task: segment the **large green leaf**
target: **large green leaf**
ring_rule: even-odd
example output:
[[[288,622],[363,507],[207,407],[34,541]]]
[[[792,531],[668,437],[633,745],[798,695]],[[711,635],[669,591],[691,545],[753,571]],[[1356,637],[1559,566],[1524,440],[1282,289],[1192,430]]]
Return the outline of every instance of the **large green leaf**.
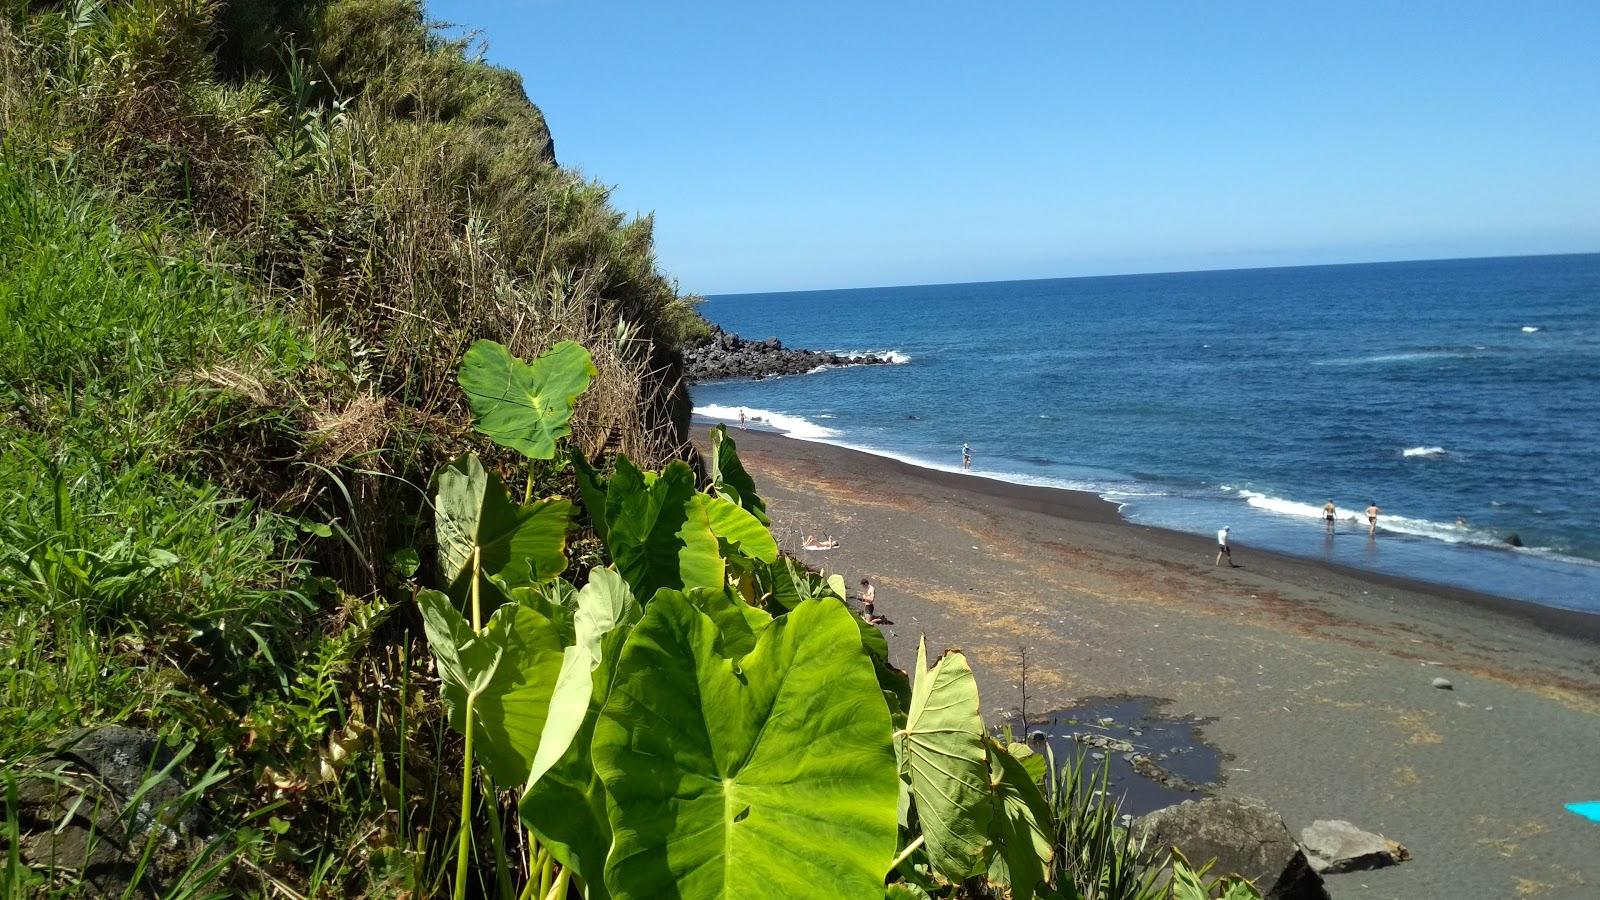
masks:
[[[896,847],[896,780],[888,716],[848,611],[836,601],[805,602],[761,631],[752,650],[736,662],[716,652],[717,625],[682,598],[667,593],[651,602],[623,652],[615,682],[594,733],[594,766],[605,784],[614,842],[604,875],[613,896],[635,898],[742,898],[776,896],[883,897],[883,878]]]
[[[988,880],[995,885],[1010,887],[1012,900],[1031,900],[1036,888],[1045,878],[1054,850],[1051,813],[1026,759],[1042,759],[1023,744],[1005,748],[992,739],[987,739],[990,768],[990,781],[995,809],[991,825],[990,862],[987,873]]]
[[[607,545],[614,564],[637,597],[651,597],[659,588],[682,588],[679,554],[684,542],[679,533],[687,518],[687,506],[695,494],[694,472],[682,461],[674,461],[651,480],[624,457],[619,456],[607,492]]]
[[[454,685],[458,698],[468,694],[480,694],[488,687],[498,668],[503,648],[487,643],[478,643],[470,625],[447,596],[437,591],[423,590],[418,593],[417,600],[430,646],[434,654],[442,682]]]
[[[754,648],[758,634],[773,621],[771,615],[748,604],[731,589],[714,590],[707,588],[693,588],[682,594],[691,604],[711,618],[716,625],[719,633],[716,649],[719,654],[734,659],[744,656]]]
[[[992,809],[988,778],[988,763],[976,681],[963,653],[948,651],[931,670],[927,669],[925,640],[919,642],[916,675],[901,746],[902,775],[908,779],[931,864],[945,878],[958,882],[974,872],[987,840]]]
[[[510,587],[541,582],[557,576],[566,568],[565,543],[574,507],[568,500],[554,498],[520,506],[514,503],[499,476],[486,470],[474,454],[466,454],[436,474],[436,533],[442,581],[458,599],[469,584],[474,550],[480,551],[480,571],[484,577],[498,576]]]
[[[549,711],[532,765],[529,782],[536,781],[562,757],[580,729],[589,710],[593,686],[593,671],[601,664],[603,639],[617,627],[636,623],[642,612],[626,584],[615,571],[605,568],[591,570],[589,583],[575,595],[574,643],[563,650],[563,659],[550,700]]]
[[[468,398],[478,429],[502,446],[513,449],[532,459],[552,459],[558,440],[570,434],[570,423],[576,399],[585,391],[597,371],[587,350],[573,341],[560,342],[529,364],[513,356],[505,346],[489,340],[478,340],[464,356],[458,379]]]
[[[767,527],[749,512],[729,500],[704,494],[695,494],[688,500],[684,521],[677,535],[680,541],[679,562],[681,584],[690,588],[700,587],[720,590],[727,581],[727,556],[735,554],[770,564],[777,559],[778,548]]]
[[[508,789],[527,782],[563,659],[563,647],[553,622],[532,608],[518,603],[505,603],[495,612],[481,633],[476,636],[450,600],[438,592],[426,591],[419,593],[425,629],[439,664],[443,695],[449,708],[452,726],[464,733],[467,696],[473,694],[475,755],[498,785]]]
[[[757,495],[755,482],[742,466],[733,441],[728,435],[725,425],[717,425],[710,431],[710,475],[714,488],[719,495],[731,500],[750,512],[764,525],[770,525],[764,501]]]

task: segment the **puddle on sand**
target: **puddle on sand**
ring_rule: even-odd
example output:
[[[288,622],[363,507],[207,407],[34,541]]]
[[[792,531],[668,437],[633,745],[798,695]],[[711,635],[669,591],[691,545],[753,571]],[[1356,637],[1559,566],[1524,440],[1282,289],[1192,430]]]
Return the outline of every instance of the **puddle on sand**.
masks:
[[[1112,797],[1122,797],[1122,812],[1134,816],[1213,793],[1222,781],[1222,752],[1204,741],[1199,730],[1208,720],[1189,718],[1174,719],[1159,713],[1164,701],[1148,697],[1090,698],[1070,708],[1028,717],[1028,743],[1039,752],[1048,743],[1059,765],[1068,764],[1080,749],[1088,755],[1084,772],[1097,774],[1103,760],[1110,768],[1107,790]],[[1019,718],[1009,721],[1018,739],[1022,737]]]

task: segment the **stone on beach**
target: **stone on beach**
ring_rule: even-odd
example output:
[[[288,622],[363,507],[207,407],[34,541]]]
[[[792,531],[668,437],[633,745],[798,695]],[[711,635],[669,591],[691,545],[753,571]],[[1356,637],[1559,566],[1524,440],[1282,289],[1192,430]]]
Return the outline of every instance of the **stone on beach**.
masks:
[[[1441,677],[1434,677],[1430,684],[1435,688],[1445,690],[1453,690],[1453,684],[1448,679]]]
[[[1313,868],[1319,872],[1329,874],[1390,866],[1411,858],[1411,854],[1404,846],[1381,835],[1361,830],[1349,822],[1341,820],[1319,820],[1301,831],[1301,844]]]
[[[1212,875],[1233,874],[1252,880],[1266,900],[1330,900],[1321,878],[1293,838],[1281,816],[1260,800],[1241,797],[1189,801],[1141,816],[1131,826],[1136,839],[1142,840],[1147,861],[1159,862],[1169,848],[1175,848],[1196,865],[1215,859]]]

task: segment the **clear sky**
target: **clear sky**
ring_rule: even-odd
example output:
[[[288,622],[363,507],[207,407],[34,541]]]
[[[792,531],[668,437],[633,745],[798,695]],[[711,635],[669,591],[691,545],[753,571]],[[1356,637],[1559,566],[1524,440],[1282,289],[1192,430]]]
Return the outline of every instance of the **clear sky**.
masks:
[[[689,292],[718,293],[1400,259],[1600,251],[1600,2],[1209,3],[973,2],[620,3],[603,0],[428,0],[430,16],[481,31],[491,61],[517,69],[551,125],[560,161],[612,186],[619,209],[656,215],[659,262]]]

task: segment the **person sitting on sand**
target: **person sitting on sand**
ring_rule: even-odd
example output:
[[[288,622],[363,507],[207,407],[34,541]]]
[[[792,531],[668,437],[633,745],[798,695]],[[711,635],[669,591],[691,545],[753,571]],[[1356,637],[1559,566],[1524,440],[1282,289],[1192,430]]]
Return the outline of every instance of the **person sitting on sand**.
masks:
[[[1328,531],[1333,531],[1335,526],[1336,512],[1336,507],[1331,497],[1323,508],[1325,524]]]
[[[1376,530],[1378,517],[1381,511],[1375,500],[1364,510],[1369,522],[1369,534],[1374,534]]]
[[[1218,552],[1214,566],[1220,563],[1225,556],[1227,557],[1231,568],[1236,566],[1231,557],[1231,550],[1228,543],[1228,537],[1231,529],[1226,526],[1217,532]]]

